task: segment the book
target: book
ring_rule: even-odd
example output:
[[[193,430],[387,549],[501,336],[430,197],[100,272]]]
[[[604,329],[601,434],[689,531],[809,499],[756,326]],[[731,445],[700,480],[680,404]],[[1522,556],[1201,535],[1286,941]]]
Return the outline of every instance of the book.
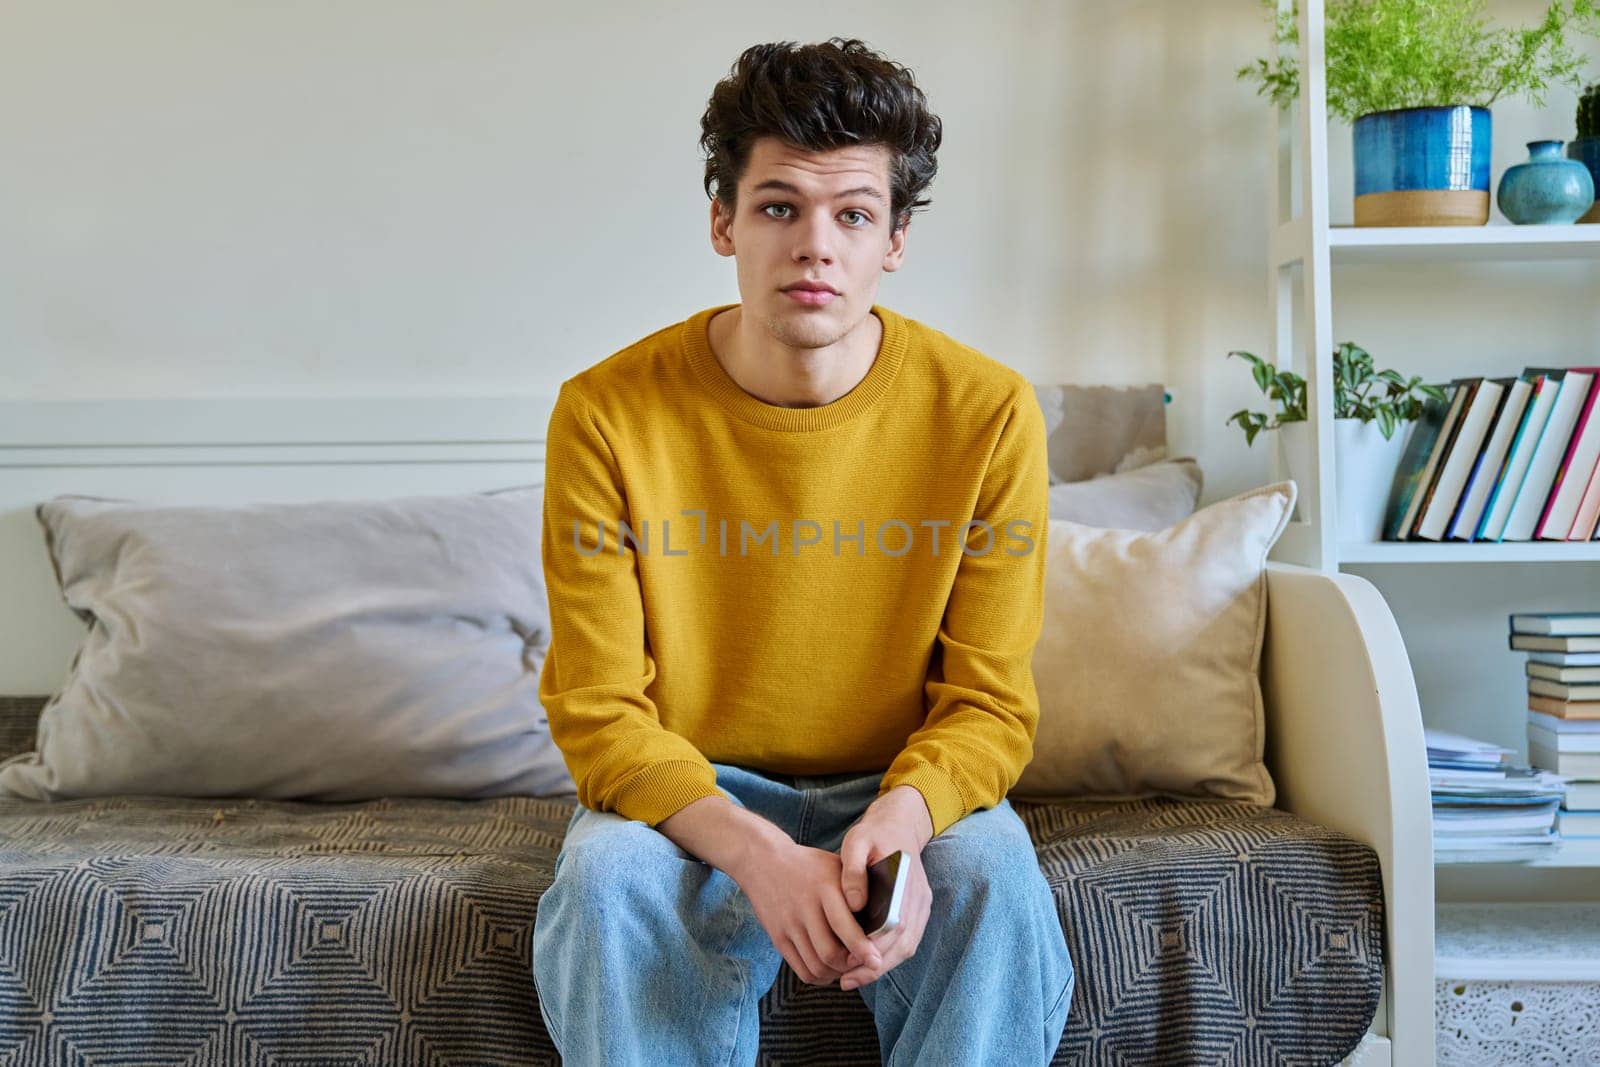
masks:
[[[1429,762],[1430,784],[1435,787],[1478,785],[1493,782],[1504,782],[1507,777],[1506,771],[1483,768],[1453,768],[1440,765],[1438,761],[1430,758]]]
[[[1565,793],[1562,803],[1563,809],[1578,811],[1600,811],[1600,781],[1568,781],[1565,786]]]
[[[1580,683],[1600,683],[1600,667],[1565,667],[1529,661],[1526,665],[1526,671],[1529,677],[1539,677],[1569,684]]]
[[[1530,737],[1528,759],[1533,766],[1552,771],[1559,775],[1582,778],[1600,777],[1600,753],[1584,753],[1560,752],[1536,743]]]
[[[1442,760],[1476,763],[1491,768],[1505,770],[1510,766],[1503,761],[1512,750],[1476,738],[1432,727],[1424,726],[1425,749],[1431,766]]]
[[[1451,832],[1435,833],[1434,842],[1435,851],[1455,851],[1529,843],[1542,843],[1553,844],[1559,841],[1559,837],[1553,828],[1546,833],[1515,832],[1478,835]]]
[[[1577,513],[1566,539],[1573,541],[1590,541],[1600,527],[1600,461],[1590,475],[1588,485],[1579,504]]]
[[[1591,666],[1600,665],[1600,652],[1588,653],[1565,653],[1557,651],[1529,651],[1526,658],[1532,662],[1562,666]]]
[[[1441,435],[1455,402],[1453,398],[1444,400],[1426,399],[1406,445],[1392,486],[1384,527],[1384,540],[1404,540],[1420,506],[1423,484],[1431,473],[1442,443]]]
[[[1509,616],[1509,625],[1512,632],[1534,634],[1591,636],[1600,634],[1600,612],[1553,612],[1549,613],[1517,613]]]
[[[1526,473],[1559,389],[1559,381],[1535,372],[1532,376],[1533,392],[1508,454],[1505,466],[1490,496],[1476,539],[1499,542],[1512,506]]]
[[[1466,380],[1471,391],[1452,446],[1446,456],[1433,494],[1417,524],[1416,538],[1435,541],[1443,539],[1453,517],[1457,514],[1470,473],[1480,460],[1490,428],[1502,404],[1506,387],[1499,381],[1481,377]],[[1596,422],[1596,430],[1600,432],[1600,421]]]
[[[1574,685],[1541,678],[1529,678],[1527,684],[1529,694],[1547,696],[1571,702],[1600,701],[1600,684],[1582,685]]]
[[[1536,539],[1565,540],[1572,527],[1580,503],[1600,455],[1600,417],[1591,418],[1600,389],[1590,386],[1575,423],[1571,439],[1558,467],[1549,497],[1534,533]],[[1576,368],[1589,373],[1592,377],[1600,372],[1600,367]]]
[[[1502,863],[1536,859],[1546,855],[1562,841],[1559,835],[1554,829],[1534,839],[1522,834],[1498,835],[1476,838],[1469,835],[1434,835],[1434,852],[1447,857],[1451,863],[1474,862]]]
[[[1600,811],[1562,811],[1559,815],[1558,832],[1564,837],[1600,837]]]
[[[1566,732],[1558,733],[1530,723],[1528,730],[1529,742],[1559,755],[1574,754],[1600,754],[1600,733],[1588,732]]]
[[[1475,407],[1474,400],[1480,388],[1487,380],[1481,377],[1468,377],[1451,380],[1462,398],[1455,417],[1443,432],[1445,439],[1433,472],[1423,490],[1424,494],[1410,534],[1410,538],[1421,538],[1425,518],[1441,532],[1458,498],[1464,474],[1474,457],[1463,457],[1464,449],[1457,449],[1458,440],[1467,426],[1469,413],[1473,415],[1473,427],[1481,434],[1484,415],[1481,407]],[[1438,534],[1434,533],[1422,539],[1437,540]]]
[[[1528,716],[1529,726],[1536,726],[1557,734],[1590,735],[1600,737],[1600,720],[1564,719],[1541,712],[1530,710]]]
[[[1579,721],[1600,720],[1600,701],[1586,702],[1570,702],[1551,697],[1530,694],[1528,698],[1528,710],[1547,714],[1559,718]]]
[[[1550,636],[1513,633],[1509,636],[1511,650],[1574,652],[1593,652],[1600,651],[1600,636]]]
[[[1526,541],[1531,539],[1548,500],[1560,463],[1565,455],[1578,417],[1587,399],[1595,375],[1580,368],[1551,368],[1541,371],[1561,380],[1555,402],[1536,447],[1527,472],[1506,522],[1501,540]]]
[[[1481,523],[1492,489],[1501,476],[1512,440],[1533,390],[1533,383],[1525,379],[1506,378],[1494,380],[1503,386],[1505,393],[1485,444],[1470,474],[1459,507],[1446,535],[1453,540],[1472,541]]]
[[[1557,806],[1553,804],[1533,810],[1490,815],[1474,812],[1458,815],[1435,811],[1432,822],[1434,831],[1452,834],[1495,834],[1527,830],[1544,830],[1556,825],[1559,817]]]

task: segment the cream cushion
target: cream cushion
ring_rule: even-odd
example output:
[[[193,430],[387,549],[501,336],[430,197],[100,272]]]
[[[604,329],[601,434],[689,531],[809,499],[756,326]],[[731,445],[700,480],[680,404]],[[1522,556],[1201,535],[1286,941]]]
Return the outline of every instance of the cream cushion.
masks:
[[[1033,756],[1011,795],[1108,799],[1159,795],[1215,797],[1271,805],[1275,789],[1264,763],[1264,712],[1258,672],[1265,627],[1267,553],[1285,529],[1297,493],[1293,481],[1282,481],[1217,502],[1160,532],[1099,528],[1065,520],[1049,520],[1044,621],[1031,663],[1041,708]]]

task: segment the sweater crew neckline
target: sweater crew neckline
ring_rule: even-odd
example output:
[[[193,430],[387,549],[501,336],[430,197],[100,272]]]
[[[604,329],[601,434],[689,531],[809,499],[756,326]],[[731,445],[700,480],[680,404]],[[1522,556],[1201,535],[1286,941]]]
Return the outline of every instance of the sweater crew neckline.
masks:
[[[796,432],[822,430],[843,424],[870,408],[889,392],[903,363],[907,344],[907,327],[903,317],[875,303],[870,311],[881,321],[883,329],[879,349],[865,377],[844,395],[825,405],[794,408],[766,403],[745,391],[728,373],[711,350],[708,332],[711,318],[739,304],[723,304],[699,311],[684,322],[682,343],[692,370],[704,388],[731,413],[750,423],[773,430]]]

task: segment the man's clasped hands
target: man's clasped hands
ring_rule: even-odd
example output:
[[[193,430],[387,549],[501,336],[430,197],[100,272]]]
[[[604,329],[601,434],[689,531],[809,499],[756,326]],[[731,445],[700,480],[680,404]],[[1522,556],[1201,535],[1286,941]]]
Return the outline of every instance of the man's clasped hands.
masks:
[[[921,860],[921,850],[931,837],[931,817],[921,794],[911,786],[901,784],[879,796],[845,834],[838,854],[781,840],[731,873],[779,952],[803,982],[826,986],[836,981],[848,991],[872,982],[915,953],[929,918],[932,895]],[[868,866],[896,851],[901,851],[910,865],[899,925],[872,937],[862,930],[852,913],[866,904]]]

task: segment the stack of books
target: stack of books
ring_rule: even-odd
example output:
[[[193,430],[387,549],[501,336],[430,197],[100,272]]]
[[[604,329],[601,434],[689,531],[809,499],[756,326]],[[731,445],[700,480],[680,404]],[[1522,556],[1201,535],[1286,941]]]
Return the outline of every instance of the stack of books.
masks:
[[[1574,613],[1527,613],[1510,615],[1510,648],[1527,652],[1529,763],[1559,774],[1567,782],[1559,829],[1564,837],[1600,838],[1600,612]]]
[[[1453,862],[1529,857],[1546,854],[1561,841],[1557,825],[1558,808],[1562,798],[1562,784],[1559,777],[1509,763],[1510,749],[1429,727],[1425,731],[1432,797],[1434,850],[1436,857]]]
[[[1441,386],[1448,400],[1427,400],[1409,436],[1392,488],[1384,523],[1384,540],[1475,541],[1590,541],[1600,532],[1600,387],[1600,366],[1561,368],[1527,367],[1518,378],[1463,377]]]

